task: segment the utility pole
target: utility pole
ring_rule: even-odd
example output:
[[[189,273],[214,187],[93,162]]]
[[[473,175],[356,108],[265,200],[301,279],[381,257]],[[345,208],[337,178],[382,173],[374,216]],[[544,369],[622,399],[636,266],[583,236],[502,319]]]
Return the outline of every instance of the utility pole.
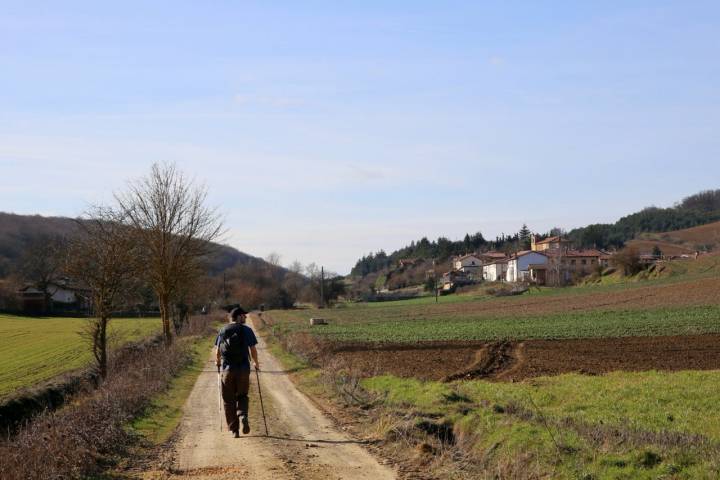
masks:
[[[320,308],[324,308],[325,301],[324,298],[324,267],[321,266],[321,270],[320,291]]]
[[[433,260],[433,271],[432,275],[434,284],[435,296],[435,302],[438,303],[439,290],[438,283],[436,264],[436,260],[434,258]]]

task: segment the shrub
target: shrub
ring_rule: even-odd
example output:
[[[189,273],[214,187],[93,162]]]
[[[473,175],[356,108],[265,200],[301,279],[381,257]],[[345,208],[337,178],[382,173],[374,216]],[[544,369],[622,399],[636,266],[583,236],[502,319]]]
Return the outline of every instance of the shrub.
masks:
[[[622,270],[625,276],[634,275],[640,272],[643,268],[638,251],[633,248],[627,248],[612,255],[611,262],[614,266]]]
[[[39,415],[15,436],[0,442],[0,478],[7,480],[61,478],[84,478],[100,473],[115,455],[122,453],[137,440],[125,428],[126,423],[142,411],[152,397],[165,389],[171,380],[191,359],[181,342],[176,342],[167,348],[157,342],[145,347],[136,346],[133,353],[112,358],[107,379],[97,390],[85,392],[83,398],[60,410]],[[191,330],[206,330],[212,318],[189,321]]]

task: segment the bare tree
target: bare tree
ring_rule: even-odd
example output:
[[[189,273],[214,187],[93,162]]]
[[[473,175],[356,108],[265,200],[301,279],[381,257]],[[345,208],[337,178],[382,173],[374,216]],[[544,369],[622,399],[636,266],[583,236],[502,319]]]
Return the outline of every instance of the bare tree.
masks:
[[[191,182],[172,164],[156,164],[152,167],[149,175],[129,184],[127,191],[116,195],[116,199],[129,224],[135,228],[138,239],[144,250],[144,266],[146,275],[158,299],[165,341],[169,345],[172,341],[173,333],[171,327],[171,307],[173,300],[183,287],[198,275],[200,262],[212,249],[211,242],[219,238],[222,232],[222,223],[216,211],[206,206],[207,189]]]
[[[63,255],[66,243],[64,238],[57,236],[43,235],[32,242],[22,257],[19,268],[19,274],[23,280],[31,283],[43,293],[43,311],[47,312],[53,308],[51,298],[57,289],[53,285],[61,271]]]
[[[113,314],[128,296],[135,279],[138,259],[137,244],[134,240],[132,230],[125,225],[119,213],[108,208],[94,207],[86,217],[77,221],[80,227],[78,236],[70,240],[65,270],[71,277],[84,283],[90,291],[94,317],[90,319],[83,333],[90,341],[98,373],[103,380],[107,374],[108,352],[108,325]]]
[[[300,261],[296,260],[295,260],[287,267],[290,272],[297,274],[302,274],[303,270],[303,267]]]
[[[613,254],[610,260],[612,265],[623,270],[623,275],[628,276],[634,275],[640,272],[644,267],[641,261],[641,257],[636,248],[628,247]]]
[[[283,282],[283,286],[288,293],[293,304],[299,299],[303,288],[308,283],[307,278],[303,276],[303,267],[301,263],[296,260],[288,267],[288,271]]]
[[[268,264],[274,267],[280,267],[281,265],[281,256],[279,253],[275,252],[270,252],[272,253],[268,254],[265,260]]]

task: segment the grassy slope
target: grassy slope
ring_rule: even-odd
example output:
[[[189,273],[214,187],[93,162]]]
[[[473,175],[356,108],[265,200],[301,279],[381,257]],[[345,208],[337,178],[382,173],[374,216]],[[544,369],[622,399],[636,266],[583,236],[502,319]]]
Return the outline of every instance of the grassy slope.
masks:
[[[639,236],[640,243],[650,247],[652,250],[652,242],[656,241],[661,242],[660,247],[664,252],[663,245],[674,246],[679,246],[692,252],[699,249],[704,250],[708,248],[717,249],[720,245],[720,221],[690,228],[662,233],[644,233]],[[638,244],[633,239],[628,243],[629,245]],[[668,253],[675,253],[668,250]]]
[[[663,373],[655,372],[630,373],[620,372],[594,377],[571,374],[514,384],[504,384],[476,381],[445,384],[384,376],[365,380],[364,387],[384,399],[384,405],[400,415],[411,410],[418,415],[439,416],[455,425],[456,434],[466,434],[474,440],[472,448],[476,456],[494,468],[512,468],[550,475],[555,478],[716,478],[720,471],[720,414],[714,406],[720,401],[720,394],[715,387],[720,379],[720,371]]]
[[[21,388],[29,386],[66,372],[86,366],[91,360],[91,354],[88,344],[79,334],[87,320],[75,318],[34,318],[0,315],[0,336],[3,340],[0,344],[0,397]],[[113,319],[110,328],[110,334],[115,345],[147,337],[160,332],[161,326],[158,318],[145,318],[143,319]]]

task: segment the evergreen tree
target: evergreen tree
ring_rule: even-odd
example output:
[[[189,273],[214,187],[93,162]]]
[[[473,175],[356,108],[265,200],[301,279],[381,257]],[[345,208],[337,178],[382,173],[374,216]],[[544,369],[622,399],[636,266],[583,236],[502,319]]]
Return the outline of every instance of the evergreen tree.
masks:
[[[523,250],[529,250],[531,242],[530,235],[531,237],[531,232],[527,225],[523,224],[520,230],[517,235],[518,237],[519,248]]]

